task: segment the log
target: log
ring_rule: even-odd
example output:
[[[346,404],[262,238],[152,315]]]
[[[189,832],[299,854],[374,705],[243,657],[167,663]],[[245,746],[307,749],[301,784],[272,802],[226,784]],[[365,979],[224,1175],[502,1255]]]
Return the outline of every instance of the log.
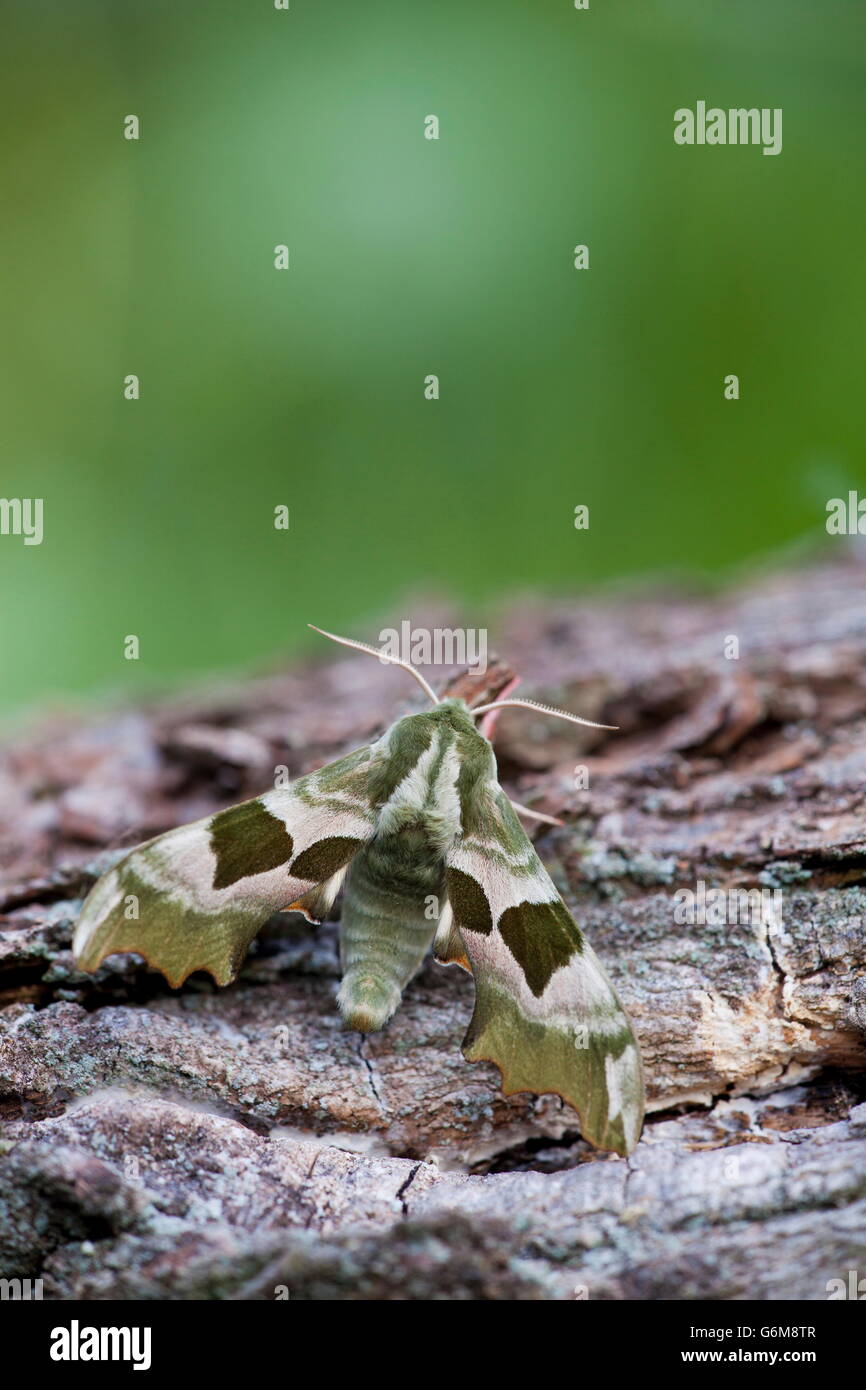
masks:
[[[354,653],[289,665],[267,676],[110,710],[54,714],[7,741],[0,768],[0,1277],[43,1277],[49,1297],[168,1298],[367,1298],[827,1298],[827,1282],[866,1264],[866,935],[864,929],[866,738],[866,557],[856,552],[758,577],[720,595],[666,590],[510,605],[495,626],[496,647],[531,696],[619,727],[615,734],[563,725],[525,711],[504,711],[494,733],[502,780],[514,798],[566,822],[532,831],[538,850],[609,971],[634,1021],[644,1056],[650,1111],[640,1147],[628,1161],[595,1152],[580,1138],[575,1114],[556,1097],[500,1096],[496,1068],[464,1063],[459,1045],[472,1010],[472,979],[429,961],[385,1032],[365,1038],[343,1031],[334,1002],[339,976],[336,927],[280,913],[259,936],[237,983],[223,991],[198,975],[176,992],[134,956],[112,957],[94,977],[75,971],[69,942],[83,893],[126,846],[264,789],[279,765],[298,775],[364,742],[416,702],[409,678]],[[486,677],[499,689],[510,673],[501,663]],[[444,622],[433,606],[413,624]]]

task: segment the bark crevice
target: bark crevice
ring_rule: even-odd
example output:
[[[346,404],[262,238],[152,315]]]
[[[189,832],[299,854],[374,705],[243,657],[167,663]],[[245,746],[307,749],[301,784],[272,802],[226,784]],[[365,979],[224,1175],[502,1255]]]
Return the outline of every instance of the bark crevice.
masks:
[[[81,894],[124,846],[261,791],[281,764],[297,775],[366,741],[411,704],[389,669],[353,656],[129,709],[53,716],[0,751],[0,1277],[39,1272],[53,1297],[272,1297],[275,1282],[291,1286],[293,1297],[570,1297],[585,1284],[591,1297],[826,1298],[825,1282],[863,1264],[866,1184],[866,560],[856,552],[802,571],[768,575],[722,595],[641,595],[513,606],[494,635],[511,668],[533,674],[520,693],[620,727],[618,734],[563,726],[526,711],[503,712],[494,739],[504,785],[517,800],[565,820],[563,829],[533,830],[540,853],[630,1009],[644,1054],[651,1113],[641,1145],[628,1163],[595,1152],[579,1137],[575,1116],[554,1097],[500,1096],[496,1068],[465,1063],[459,1047],[473,1008],[471,979],[427,963],[384,1033],[362,1038],[344,1031],[333,999],[338,967],[336,928],[281,914],[262,931],[236,984],[223,991],[197,976],[176,992],[133,956],[113,958],[93,978],[76,972],[69,948]],[[704,881],[709,889],[780,891],[781,920],[685,923],[675,920],[675,894]],[[486,679],[493,699],[512,674],[501,662]],[[454,626],[454,616],[431,608],[415,625]],[[739,661],[724,658],[726,635],[739,636]],[[478,681],[463,675],[460,690],[477,695]]]

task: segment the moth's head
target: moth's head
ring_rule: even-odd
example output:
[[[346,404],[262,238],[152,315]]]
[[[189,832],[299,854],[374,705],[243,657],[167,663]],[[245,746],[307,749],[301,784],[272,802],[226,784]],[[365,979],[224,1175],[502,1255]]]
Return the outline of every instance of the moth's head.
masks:
[[[471,706],[461,699],[454,697],[440,699],[421,673],[409,663],[360,641],[342,638],[310,624],[309,627],[341,645],[365,652],[386,663],[395,665],[407,671],[422,687],[435,708],[421,716],[407,716],[411,718],[439,719],[450,724],[458,732],[475,735],[480,742],[488,743],[475,721],[481,716],[509,707],[527,708],[581,725],[597,728],[612,730],[616,727],[591,721],[561,710],[531,700],[508,698]]]
[[[453,742],[452,735],[456,737],[456,744],[463,760],[469,755],[492,759],[491,746],[475,719],[471,708],[460,698],[448,697],[438,702],[434,708],[403,716],[394,723],[383,737],[382,744],[392,754],[398,746],[408,755],[418,756],[423,749],[430,746],[431,738],[438,733],[445,733],[448,745]]]
[[[409,715],[398,721],[398,726],[409,728],[426,741],[437,729],[456,737],[456,746],[464,765],[470,760],[480,768],[495,772],[495,762],[491,745],[483,730],[475,719],[473,710],[464,700],[454,697],[445,697],[432,709],[413,715]]]
[[[458,733],[480,737],[474,714],[470,707],[463,699],[456,697],[447,697],[439,701],[435,708],[427,712],[427,717],[441,724],[451,728]]]

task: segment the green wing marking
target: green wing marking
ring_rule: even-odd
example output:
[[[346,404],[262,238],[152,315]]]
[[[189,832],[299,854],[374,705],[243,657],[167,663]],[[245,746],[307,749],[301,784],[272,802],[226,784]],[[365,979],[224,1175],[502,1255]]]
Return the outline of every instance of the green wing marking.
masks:
[[[503,1092],[557,1093],[579,1113],[583,1136],[599,1147],[626,1154],[638,1143],[645,1105],[640,1052],[630,1022],[599,961],[555,889],[502,790],[491,783],[485,814],[471,835],[457,840],[447,860],[448,894],[456,928],[464,944],[476,985],[475,1010],[462,1048],[468,1061],[493,1061],[501,1070]],[[456,948],[448,942],[452,960]]]
[[[375,821],[366,786],[370,749],[364,748],[291,784],[158,837],[135,849],[97,882],[83,905],[72,946],[78,966],[92,972],[108,954],[131,951],[144,957],[176,988],[195,970],[207,970],[221,986],[237,975],[253,937],[274,912],[300,901],[301,910],[326,906],[335,894],[344,868],[373,832]]]

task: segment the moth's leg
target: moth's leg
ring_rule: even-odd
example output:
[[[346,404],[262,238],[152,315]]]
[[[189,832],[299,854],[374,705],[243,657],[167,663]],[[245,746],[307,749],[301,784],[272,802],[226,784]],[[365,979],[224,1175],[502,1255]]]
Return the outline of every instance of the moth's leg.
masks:
[[[522,804],[510,799],[512,806],[517,813],[523,816],[554,826],[560,827],[565,824],[561,819],[538,812],[522,805]]]
[[[511,804],[520,815],[554,826],[561,826],[565,823],[556,818],[530,809],[511,799]],[[484,737],[491,741],[500,710],[493,710],[483,717],[479,728]],[[515,677],[503,690],[497,699],[504,700],[513,692],[520,682],[520,677]]]

